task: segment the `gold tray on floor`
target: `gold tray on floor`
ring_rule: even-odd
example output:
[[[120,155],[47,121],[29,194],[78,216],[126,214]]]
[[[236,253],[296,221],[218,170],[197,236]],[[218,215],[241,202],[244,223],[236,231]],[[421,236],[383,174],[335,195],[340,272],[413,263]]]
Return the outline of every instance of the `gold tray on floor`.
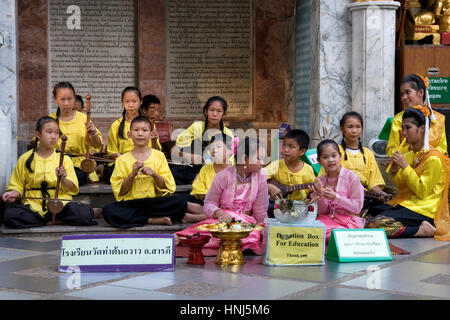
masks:
[[[246,263],[242,252],[241,243],[241,239],[248,237],[251,231],[239,231],[241,232],[233,231],[211,231],[211,235],[219,240],[220,248],[218,252],[216,257],[215,264],[223,266],[232,265],[241,265]]]

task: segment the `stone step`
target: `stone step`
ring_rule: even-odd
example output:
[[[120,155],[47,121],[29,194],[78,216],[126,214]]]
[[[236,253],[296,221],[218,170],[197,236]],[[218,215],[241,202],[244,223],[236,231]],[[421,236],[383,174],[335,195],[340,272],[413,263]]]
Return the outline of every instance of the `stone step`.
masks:
[[[74,200],[79,201],[83,203],[91,205],[92,207],[96,207],[101,208],[108,204],[116,201],[113,194],[112,190],[111,185],[102,183],[95,183],[91,184],[88,184],[80,187],[78,195],[74,196]],[[176,188],[175,194],[185,193],[189,193],[192,189],[192,185],[177,185]]]
[[[126,229],[116,228],[110,225],[102,218],[95,220],[100,224],[92,226],[78,226],[56,225],[22,229],[14,229],[5,227],[4,225],[0,226],[0,236],[17,236],[34,237],[55,236],[59,236],[75,234],[79,235],[84,234],[171,234],[184,229],[192,224],[174,224],[170,226],[164,225],[148,225]]]
[[[160,225],[148,225],[140,227],[125,229],[116,228],[110,225],[102,218],[96,220],[99,224],[95,226],[76,226],[58,225],[21,229],[16,229],[8,228],[3,225],[0,226],[0,236],[27,236],[31,237],[58,236],[73,234],[159,234],[170,234],[187,228],[190,224],[173,224],[172,226]],[[93,207],[101,208],[108,204],[116,201],[110,184],[94,183],[85,185],[79,188],[79,194],[73,199],[89,205]],[[188,193],[192,190],[192,185],[178,185],[175,194]]]

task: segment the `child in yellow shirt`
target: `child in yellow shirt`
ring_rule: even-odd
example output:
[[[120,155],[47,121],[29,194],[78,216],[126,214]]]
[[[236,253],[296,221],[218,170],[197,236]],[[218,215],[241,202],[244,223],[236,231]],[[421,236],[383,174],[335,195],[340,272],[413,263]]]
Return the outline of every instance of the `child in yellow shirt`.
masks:
[[[282,197],[282,191],[275,185],[270,182],[271,178],[282,184],[291,186],[309,183],[313,184],[315,177],[313,169],[310,165],[305,163],[300,159],[306,152],[309,146],[309,137],[307,133],[300,129],[295,129],[287,132],[283,140],[282,158],[283,159],[271,162],[265,169],[268,180],[268,189],[272,200],[270,201],[268,215],[273,219],[273,199],[277,199]],[[306,200],[308,193],[308,189],[293,191],[287,198],[293,200]]]
[[[227,104],[226,100],[219,96],[213,96],[207,100],[203,108],[204,121],[196,121],[185,130],[178,135],[176,141],[176,145],[172,148],[171,155],[172,161],[187,163],[190,165],[183,165],[171,164],[171,170],[178,185],[191,184],[204,164],[210,163],[206,158],[209,154],[205,149],[210,142],[211,137],[218,133],[224,133],[232,139],[234,136],[233,132],[225,125],[223,119],[227,111]]]
[[[229,157],[235,153],[233,151],[237,145],[237,138],[232,139],[225,134],[219,133],[212,137],[210,145],[208,146],[213,163],[207,164],[204,165],[195,179],[192,185],[192,191],[187,197],[187,212],[185,216],[184,222],[198,222],[207,219],[203,212],[203,201],[210,188],[215,177],[219,172],[233,165],[233,163]]]
[[[88,182],[88,176],[81,168],[81,163],[86,157],[86,144],[88,139],[92,150],[100,152],[102,148],[102,134],[95,126],[92,121],[87,124],[87,116],[84,114],[75,110],[75,90],[69,82],[61,82],[56,84],[53,90],[54,100],[58,107],[56,112],[49,115],[56,119],[59,126],[59,130],[68,138],[66,144],[66,153],[71,156],[80,187]],[[93,172],[89,175],[89,179],[94,182],[99,181],[97,174]],[[61,142],[58,142],[56,146],[59,149]]]
[[[73,195],[78,194],[78,182],[72,161],[68,156],[64,156],[62,166],[59,166],[60,154],[56,153],[54,148],[60,136],[59,128],[56,119],[45,115],[37,121],[34,148],[20,156],[13,171],[6,191],[2,196],[2,201],[9,204],[5,211],[4,223],[7,227],[16,228],[27,228],[43,226],[51,223],[52,216],[47,207],[49,199],[54,199],[57,179],[62,178],[57,199],[71,200]],[[55,222],[72,225],[94,225],[98,223],[92,220],[94,216],[94,209],[87,205],[75,202],[61,200],[65,206],[55,217]]]
[[[180,196],[170,196],[176,189],[175,182],[163,153],[148,146],[151,135],[150,122],[146,117],[138,116],[131,121],[128,137],[132,139],[134,146],[132,150],[118,157],[111,178],[112,189],[117,202],[108,205],[103,208],[103,214],[105,221],[118,228],[128,228],[152,224],[172,225],[172,221],[181,221],[187,209],[186,197]]]

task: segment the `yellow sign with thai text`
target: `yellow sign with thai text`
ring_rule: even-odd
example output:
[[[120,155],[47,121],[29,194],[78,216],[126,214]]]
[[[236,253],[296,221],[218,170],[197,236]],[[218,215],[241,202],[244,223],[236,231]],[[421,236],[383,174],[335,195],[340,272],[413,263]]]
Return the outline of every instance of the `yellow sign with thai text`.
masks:
[[[324,264],[325,230],[325,226],[307,226],[273,225],[269,225],[267,235],[267,244],[264,264],[271,265],[320,265]]]

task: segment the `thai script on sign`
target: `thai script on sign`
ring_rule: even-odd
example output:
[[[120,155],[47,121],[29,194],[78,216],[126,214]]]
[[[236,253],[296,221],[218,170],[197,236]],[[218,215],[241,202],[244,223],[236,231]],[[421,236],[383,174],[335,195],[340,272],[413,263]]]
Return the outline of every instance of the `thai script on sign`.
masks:
[[[114,255],[112,256],[121,255],[143,255],[141,254],[150,255],[172,255],[172,250],[171,246],[167,246],[164,248],[153,248],[149,249],[133,248],[119,248],[119,246],[114,246],[112,249],[107,246],[103,248],[94,247],[91,249],[82,249],[79,247],[74,250],[67,250],[63,247],[61,250],[61,255],[66,257],[83,256],[101,256]]]

